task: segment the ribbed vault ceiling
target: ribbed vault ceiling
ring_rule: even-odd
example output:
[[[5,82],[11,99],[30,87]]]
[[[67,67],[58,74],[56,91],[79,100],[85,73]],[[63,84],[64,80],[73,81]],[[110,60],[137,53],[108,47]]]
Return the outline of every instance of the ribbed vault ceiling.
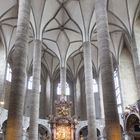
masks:
[[[46,76],[48,74],[52,77],[55,72],[59,70],[59,65],[65,65],[67,62],[67,67],[71,73],[73,77],[76,77],[79,71],[83,65],[82,42],[89,40],[91,40],[92,46],[92,54],[93,66],[97,72],[99,68],[98,55],[98,50],[96,34],[96,24],[94,7],[95,5],[95,0],[31,0],[31,12],[29,38],[29,42],[28,49],[29,47],[28,56],[28,70],[30,70],[32,66],[32,51],[34,43],[33,42],[34,39],[42,39],[42,76]],[[134,30],[134,25],[135,19],[139,16],[140,0],[108,0],[107,3],[108,16],[110,35],[110,49],[114,56],[117,62],[119,60],[119,56],[125,40],[131,41],[132,34]],[[17,21],[18,1],[16,0],[0,0],[0,27],[1,39],[3,43],[5,50],[7,58],[10,58],[11,51],[14,51],[14,47],[16,28]]]

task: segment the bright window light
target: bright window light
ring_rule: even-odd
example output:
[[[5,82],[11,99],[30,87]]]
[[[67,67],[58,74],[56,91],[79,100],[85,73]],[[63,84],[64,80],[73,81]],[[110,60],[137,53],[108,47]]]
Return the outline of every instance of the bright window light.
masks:
[[[93,79],[93,90],[94,94],[96,92],[98,92],[98,87],[97,83],[95,79]]]
[[[32,88],[33,76],[31,76],[28,81],[28,89],[32,90]]]
[[[69,96],[70,94],[70,90],[69,85],[70,84],[66,83],[66,91],[65,95]],[[61,83],[58,83],[57,90],[57,95],[61,95]]]
[[[61,85],[62,84],[58,83],[57,90],[57,95],[61,95]]]
[[[118,109],[118,113],[121,114],[122,112],[122,106],[121,95],[119,83],[118,72],[116,69],[114,72],[114,77],[115,91],[116,97]]]
[[[28,89],[31,90],[32,90],[33,80],[33,76],[31,76],[28,81]],[[39,92],[41,92],[41,84],[39,87]]]
[[[70,94],[70,90],[69,85],[70,84],[66,83],[66,94],[65,95],[69,96]]]
[[[7,66],[6,76],[6,80],[11,82],[12,76],[12,71],[9,64]]]

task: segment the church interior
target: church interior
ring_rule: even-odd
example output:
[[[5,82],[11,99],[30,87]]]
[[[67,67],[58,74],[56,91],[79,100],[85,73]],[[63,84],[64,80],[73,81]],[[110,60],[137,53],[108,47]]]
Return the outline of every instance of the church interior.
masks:
[[[140,0],[0,0],[0,140],[140,140],[140,46]]]

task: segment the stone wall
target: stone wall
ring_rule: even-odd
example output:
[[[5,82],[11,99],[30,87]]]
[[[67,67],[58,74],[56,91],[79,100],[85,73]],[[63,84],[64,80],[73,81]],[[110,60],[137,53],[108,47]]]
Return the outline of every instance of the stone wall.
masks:
[[[136,85],[136,81],[134,73],[134,68],[132,58],[127,48],[124,48],[122,51],[120,58],[119,70],[120,74],[121,91],[123,100],[123,106],[124,108],[130,104],[132,104],[136,102],[138,98],[138,94]]]

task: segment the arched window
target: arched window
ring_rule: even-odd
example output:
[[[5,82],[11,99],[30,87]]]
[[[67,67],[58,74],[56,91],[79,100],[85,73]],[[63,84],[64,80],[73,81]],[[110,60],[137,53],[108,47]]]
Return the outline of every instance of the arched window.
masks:
[[[31,76],[28,81],[28,89],[31,90],[32,90],[33,80],[33,76]],[[41,90],[41,84],[39,87],[39,93]]]
[[[96,93],[98,92],[98,87],[97,83],[95,79],[93,79],[93,92]]]
[[[10,82],[11,82],[12,76],[12,71],[9,64],[7,66],[6,76],[6,80]]]
[[[61,85],[62,84],[58,83],[57,88],[57,95],[61,95]]]
[[[119,81],[118,75],[118,71],[117,68],[114,72],[114,79],[115,87],[116,101],[117,99],[118,113],[121,114],[122,114],[122,106],[121,95]]]
[[[94,95],[95,109],[96,115],[96,119],[100,118],[101,114],[101,110],[100,101],[100,96],[98,88],[98,85],[95,79],[92,79],[93,91]]]
[[[28,81],[28,89],[32,90],[32,88],[33,76],[31,76]]]
[[[70,95],[70,90],[69,85],[66,81],[66,91],[65,95],[68,96]],[[61,83],[58,83],[57,88],[57,95],[61,95]]]
[[[70,90],[69,85],[70,84],[66,83],[66,94],[65,95],[69,96],[70,94]]]

